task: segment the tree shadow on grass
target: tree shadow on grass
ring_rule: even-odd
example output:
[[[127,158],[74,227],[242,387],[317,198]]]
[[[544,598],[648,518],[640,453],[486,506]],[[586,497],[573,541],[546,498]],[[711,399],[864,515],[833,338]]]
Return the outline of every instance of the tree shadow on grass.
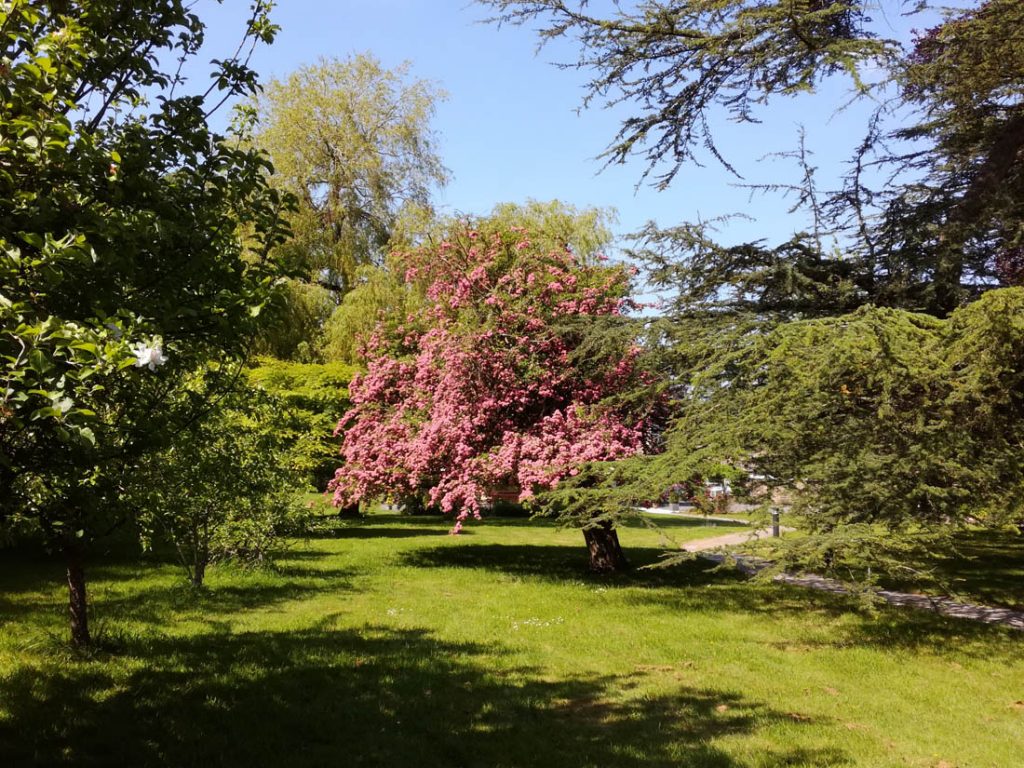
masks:
[[[988,660],[1001,660],[1008,664],[1024,662],[1024,632],[1006,627],[958,618],[948,617],[927,611],[903,607],[884,606],[876,614],[865,616],[863,620],[846,628],[834,638],[819,644],[830,647],[844,647],[851,646],[933,652],[937,650],[955,656],[964,656]]]
[[[378,526],[340,527],[335,530],[331,538],[344,539],[388,539],[445,536],[449,535],[450,525],[443,527],[388,527]]]
[[[454,523],[452,516],[425,515],[372,514],[357,519],[322,518],[319,526],[304,537],[310,539],[354,539],[430,537],[449,534]],[[462,537],[472,537],[478,528],[526,528],[556,530],[560,526],[553,520],[542,518],[493,516],[485,514],[481,521],[472,521],[460,532]],[[625,529],[656,529],[670,535],[674,529],[715,528],[733,529],[732,527],[698,519],[678,518],[647,520],[631,519],[622,520],[621,527]]]
[[[300,599],[323,591],[342,592],[351,590],[350,580],[356,572],[337,569],[327,578],[317,578],[319,572],[295,569],[295,573],[268,583],[256,577],[250,580],[193,591],[187,584],[134,590],[116,597],[101,593],[97,596],[97,607],[101,612],[122,614],[159,623],[161,617],[166,617],[169,611],[191,609],[207,614],[221,615],[242,612]],[[274,572],[275,577],[281,576],[280,572]]]
[[[589,572],[587,554],[583,547],[528,545],[474,545],[425,548],[402,554],[402,564],[422,568],[460,568],[496,571],[522,578],[553,582],[593,583],[609,589],[626,588],[625,600],[639,607],[659,606],[676,613],[713,610],[765,615],[819,615],[825,618],[848,616],[854,619],[837,628],[833,636],[817,644],[830,647],[855,646],[921,648],[951,648],[949,638],[958,638],[957,653],[996,654],[1010,659],[1024,655],[1021,633],[907,608],[884,606],[872,614],[857,597],[810,590],[799,587],[755,581],[737,571],[697,557],[666,568],[641,568],[660,561],[664,550],[657,548],[628,548],[626,552],[634,567],[623,573],[600,575]]]
[[[329,579],[334,580],[340,583],[349,579],[356,573],[353,569],[330,566],[311,566],[304,564],[293,563],[286,560],[275,564],[268,569],[271,574],[290,579],[318,580]]]
[[[0,599],[7,593],[29,592],[47,588],[53,584],[62,582],[65,577],[65,567],[63,561],[56,556],[35,550],[18,549],[0,551]]]
[[[49,592],[57,585],[65,585],[65,563],[60,555],[33,548],[24,548],[0,551],[0,598],[6,593],[33,592]],[[180,575],[183,584],[185,580],[184,570],[172,548],[164,546],[152,551],[124,551],[107,552],[98,547],[87,553],[85,565],[88,584],[127,582],[135,580],[144,572],[148,577],[161,567]],[[264,569],[269,573],[275,570],[277,561],[328,558],[331,554],[299,546],[291,546],[274,551],[270,560],[263,565],[250,569],[254,574]],[[230,561],[210,565],[212,575],[222,569],[246,570]]]
[[[311,540],[328,539],[411,538],[421,536],[431,536],[448,535],[454,522],[450,516],[427,515],[379,514],[375,513],[358,517],[339,517],[335,515],[321,516],[311,530],[303,534],[301,538]]]
[[[960,534],[955,542],[955,549],[930,553],[930,557],[922,562],[912,564],[923,570],[933,569],[937,584],[927,585],[926,591],[938,594],[948,590],[952,597],[964,602],[979,603],[1024,611],[1024,537],[1006,532],[990,531],[968,531]],[[885,580],[886,586],[900,590],[913,591],[920,586],[912,579],[893,578]]]
[[[595,574],[589,570],[588,556],[584,547],[525,545],[474,545],[425,548],[402,554],[401,564],[420,568],[460,568],[496,571],[520,578],[549,582],[587,583],[607,589],[624,589],[623,600],[640,607],[660,606],[673,612],[717,610],[759,614],[786,613],[804,615],[811,611],[833,616],[858,611],[858,605],[852,598],[752,582],[748,576],[737,570],[699,558],[684,561],[669,567],[643,568],[661,562],[665,550],[655,547],[625,549],[633,567],[626,571],[612,574]]]
[[[160,624],[170,615],[188,614],[209,623],[214,616],[221,617],[296,600],[323,592],[339,593],[351,590],[356,570],[335,567],[317,568],[313,565],[288,565],[286,561],[300,553],[290,552],[280,565],[257,570],[217,565],[205,587],[197,591],[187,584],[182,572],[172,568],[154,580],[151,564],[135,563],[130,566],[106,562],[88,568],[90,621],[107,628],[125,622]],[[67,594],[62,572],[47,558],[21,561],[4,579],[0,591],[0,627],[6,622],[22,622],[55,635],[54,640],[66,633]],[[231,582],[217,583],[217,567],[231,571]],[[326,554],[309,552],[310,558],[327,558]],[[139,583],[140,576],[153,580]]]
[[[589,568],[588,554],[581,541],[580,546],[563,545],[501,544],[456,544],[415,550],[401,554],[403,564],[423,568],[464,568],[497,571],[517,576],[549,581],[588,581],[608,587],[651,587],[692,586],[713,583],[742,583],[747,578],[736,570],[718,568],[714,563],[696,558],[671,567],[659,568],[645,568],[663,561],[664,549],[657,547],[633,547],[624,549],[632,567],[625,571],[609,574],[595,574]]]
[[[785,713],[731,691],[681,687],[661,695],[631,695],[633,678],[621,676],[552,680],[532,669],[507,666],[501,646],[439,641],[423,631],[379,628],[331,631],[325,624],[318,629],[280,633],[201,635],[186,639],[155,639],[138,642],[128,649],[130,665],[73,664],[61,669],[23,669],[0,681],[5,718],[0,718],[0,764],[87,766],[317,766],[340,765],[421,766],[619,766],[626,768],[744,768],[749,765],[724,752],[714,739],[741,735],[789,722],[796,737],[815,721]],[[832,747],[809,747],[760,753],[756,766],[850,766],[850,759]]]
[[[658,605],[674,612],[713,611],[732,611],[766,616],[820,617],[828,626],[827,635],[811,638],[791,631],[772,646],[779,650],[798,651],[852,648],[874,648],[886,651],[898,649],[927,653],[938,653],[1017,663],[1024,661],[1024,632],[904,607],[881,605],[871,610],[857,598],[767,582],[755,583],[708,583],[709,589],[686,589],[657,591],[629,597],[628,601],[638,607]],[[837,617],[847,621],[832,622]]]

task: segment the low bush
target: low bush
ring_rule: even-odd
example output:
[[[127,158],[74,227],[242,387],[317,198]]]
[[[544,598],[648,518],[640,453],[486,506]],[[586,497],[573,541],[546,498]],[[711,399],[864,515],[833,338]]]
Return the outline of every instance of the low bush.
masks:
[[[169,448],[159,453],[142,465],[133,491],[139,512],[138,517],[145,547],[170,544],[193,586],[202,587],[207,567],[215,561],[230,559],[247,564],[263,563],[282,537],[303,534],[310,513],[303,502],[308,483],[293,459],[294,442],[281,420],[287,418],[278,400],[259,390],[239,388],[224,399],[215,413],[176,434]]]

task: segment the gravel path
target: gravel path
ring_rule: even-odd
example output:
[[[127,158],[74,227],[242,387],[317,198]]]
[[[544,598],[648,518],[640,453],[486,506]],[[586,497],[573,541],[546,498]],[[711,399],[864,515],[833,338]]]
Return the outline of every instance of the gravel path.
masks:
[[[1004,625],[1017,630],[1024,631],[1024,611],[960,602],[948,597],[938,597],[885,590],[876,590],[876,595],[891,605],[931,611],[947,616],[967,619],[984,623]],[[797,576],[787,574],[778,574],[773,580],[783,583],[842,594],[851,592],[842,582],[812,574]]]
[[[876,590],[875,594],[887,603],[892,605],[930,611],[943,615],[997,625],[1002,625],[1024,632],[1024,611],[1020,611],[961,602],[948,597],[937,597],[886,590]],[[710,551],[744,544],[755,539],[765,538],[771,535],[771,529],[762,529],[747,533],[736,533],[690,542],[682,546],[685,551],[702,553],[701,557],[720,563],[730,555]],[[776,582],[839,594],[852,594],[852,590],[840,581],[813,574],[797,575],[782,573],[772,578]],[[749,557],[737,556],[736,561],[739,568],[748,573],[755,573],[771,564],[766,561]],[[782,527],[783,532],[794,529]]]

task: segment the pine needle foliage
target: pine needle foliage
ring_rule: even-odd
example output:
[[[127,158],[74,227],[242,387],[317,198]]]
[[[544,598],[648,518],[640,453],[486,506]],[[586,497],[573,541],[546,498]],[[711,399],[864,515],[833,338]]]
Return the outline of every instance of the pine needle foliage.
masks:
[[[539,34],[542,42],[573,35],[580,45],[579,60],[561,65],[588,71],[590,78],[584,103],[634,103],[640,112],[626,118],[603,156],[610,163],[623,163],[636,154],[648,161],[647,175],[664,162],[666,170],[656,173],[656,185],[665,189],[685,163],[696,159],[702,149],[733,169],[712,135],[711,123],[714,112],[723,108],[732,120],[756,122],[758,110],[772,97],[813,90],[822,78],[838,73],[847,75],[858,90],[867,90],[858,73],[865,65],[894,58],[898,49],[894,41],[878,38],[865,27],[868,3],[852,0],[645,0],[627,5],[615,2],[605,16],[592,15],[588,3],[568,0],[480,0],[495,11],[494,21],[511,24],[540,23]]]

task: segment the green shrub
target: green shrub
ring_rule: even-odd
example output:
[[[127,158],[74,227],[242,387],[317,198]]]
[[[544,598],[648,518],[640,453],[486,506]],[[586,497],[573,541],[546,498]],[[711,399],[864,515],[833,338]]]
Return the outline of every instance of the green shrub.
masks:
[[[144,544],[149,547],[166,543],[171,545],[193,586],[202,586],[208,565],[227,558],[249,564],[264,562],[281,536],[302,534],[309,513],[302,502],[307,487],[304,475],[293,466],[291,441],[281,422],[283,412],[280,401],[260,390],[240,388],[225,399],[216,412],[175,435],[169,447],[142,464],[133,487]]]
[[[351,405],[348,396],[348,384],[357,371],[355,367],[341,363],[312,364],[287,362],[270,358],[261,358],[256,366],[249,369],[247,375],[250,385],[265,392],[276,401],[281,409],[277,416],[279,436],[288,446],[287,458],[290,468],[303,475],[307,483],[319,490],[323,490],[339,465],[338,441],[332,436],[338,421]]]

